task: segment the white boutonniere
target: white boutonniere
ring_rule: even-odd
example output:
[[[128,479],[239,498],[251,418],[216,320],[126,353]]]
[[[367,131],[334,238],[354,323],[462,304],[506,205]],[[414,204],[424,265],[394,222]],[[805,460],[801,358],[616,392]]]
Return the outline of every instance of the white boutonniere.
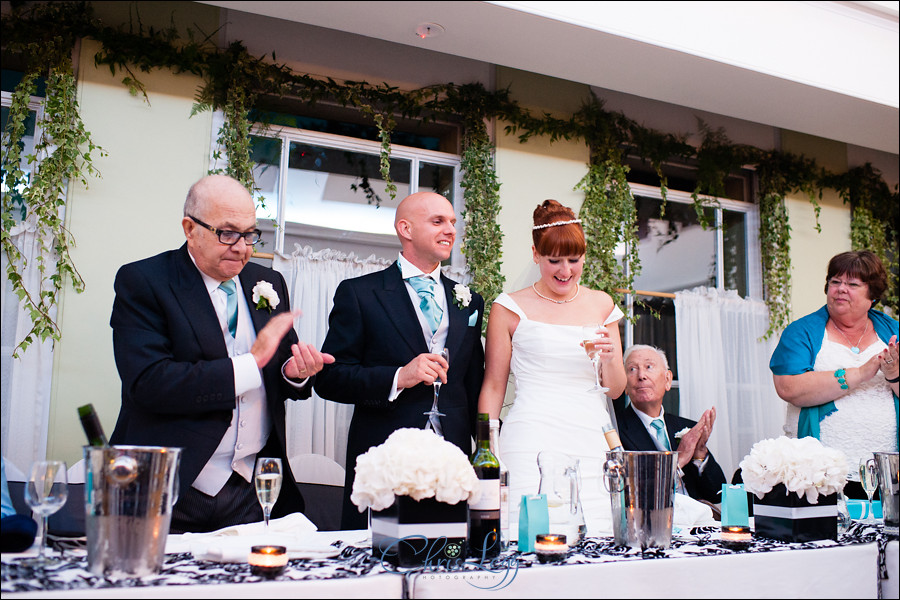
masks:
[[[277,307],[280,302],[277,292],[273,288],[272,284],[266,281],[260,281],[252,288],[252,300],[256,305],[256,309],[260,309],[265,308],[271,311]]]
[[[686,427],[679,431],[674,435],[675,439],[679,440],[685,436],[690,430],[690,428]]]
[[[453,291],[454,291],[455,302],[458,308],[462,309],[469,306],[472,296],[470,289],[465,284],[456,284]]]

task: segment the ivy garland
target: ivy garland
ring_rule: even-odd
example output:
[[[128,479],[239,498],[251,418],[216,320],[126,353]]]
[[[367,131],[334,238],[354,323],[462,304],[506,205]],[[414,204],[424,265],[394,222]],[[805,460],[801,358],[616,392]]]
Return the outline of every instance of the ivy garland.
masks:
[[[99,175],[92,163],[92,152],[104,153],[102,149],[94,145],[81,119],[78,107],[76,81],[71,66],[71,53],[77,39],[65,31],[57,32],[53,27],[46,27],[19,48],[30,58],[26,72],[12,95],[8,125],[3,134],[3,148],[2,235],[0,245],[8,260],[7,276],[32,321],[32,326],[12,352],[15,359],[34,342],[60,339],[60,331],[55,321],[55,309],[58,295],[67,276],[76,292],[82,292],[85,285],[70,256],[70,248],[75,242],[64,224],[67,186],[76,181],[87,187],[88,177]],[[15,214],[25,209],[24,226],[34,228],[37,242],[42,250],[35,258],[40,276],[36,289],[29,289],[22,278],[28,262],[12,240],[12,229],[17,226]],[[30,180],[22,168],[22,149],[30,97],[35,94],[39,76],[46,77],[46,89],[42,110],[34,128],[41,133],[35,141],[34,155],[23,157],[27,163],[35,164],[35,157],[43,157],[33,170]],[[71,7],[52,5],[44,15],[47,24],[52,24],[56,18],[71,19],[75,24],[82,21],[81,13],[70,14]]]
[[[380,171],[393,198],[397,190],[390,177],[390,136],[399,117],[424,121],[450,115],[464,123],[462,157],[466,231],[463,247],[476,288],[490,305],[505,283],[500,270],[502,235],[496,222],[499,211],[499,187],[493,163],[493,148],[485,123],[493,118],[507,122],[506,133],[518,133],[521,142],[534,135],[583,140],[591,150],[587,173],[575,188],[585,192],[581,214],[590,243],[585,268],[585,284],[614,293],[616,288],[630,289],[638,270],[635,206],[626,179],[625,155],[636,156],[650,163],[661,180],[664,211],[667,182],[661,165],[668,161],[688,161],[697,164],[697,182],[693,197],[698,216],[706,224],[706,208],[724,194],[725,177],[747,164],[758,168],[760,184],[761,244],[771,325],[765,337],[784,327],[789,320],[790,274],[790,232],[784,202],[786,194],[799,190],[807,193],[818,214],[815,192],[832,186],[852,209],[852,246],[872,248],[894,272],[897,264],[897,216],[890,211],[899,199],[870,164],[841,175],[829,174],[802,157],[732,144],[722,132],[698,123],[703,140],[699,149],[685,143],[686,136],[663,133],[640,126],[620,113],[609,112],[595,95],[570,119],[534,115],[509,99],[508,90],[489,92],[479,84],[431,86],[411,91],[354,81],[338,82],[295,73],[271,59],[252,57],[239,41],[221,50],[206,37],[181,41],[174,27],[162,30],[144,27],[112,28],[93,20],[87,2],[53,2],[27,6],[14,2],[11,14],[3,16],[3,44],[7,51],[37,59],[13,97],[20,103],[14,107],[6,133],[3,168],[10,182],[25,187],[19,166],[22,124],[27,114],[20,108],[37,73],[49,71],[58,91],[47,91],[47,144],[53,142],[60,159],[39,167],[25,203],[49,234],[58,255],[58,273],[51,288],[32,305],[33,335],[58,337],[58,330],[49,315],[65,275],[69,275],[76,290],[84,288],[67,252],[71,241],[57,213],[65,205],[61,191],[69,177],[83,182],[96,173],[89,159],[94,147],[80,120],[75,100],[69,53],[77,38],[92,37],[102,44],[94,62],[124,74],[122,81],[134,95],[147,95],[135,72],[161,68],[198,75],[205,80],[198,92],[194,112],[221,108],[227,117],[219,133],[217,158],[228,158],[225,170],[254,192],[249,113],[261,96],[290,96],[311,104],[324,99],[362,111],[378,127],[381,143]],[[3,248],[7,251],[9,224],[13,223],[14,192],[3,196]],[[898,311],[896,278],[892,271],[891,293],[884,303]],[[624,241],[629,253],[622,268],[612,253]],[[42,171],[64,177],[40,185]],[[20,296],[25,290],[14,271],[10,277]],[[65,39],[63,44],[48,44],[47,39]],[[46,48],[60,48],[52,58]]]
[[[483,122],[470,124],[466,129],[466,137],[461,161],[465,176],[460,184],[464,190],[464,206],[463,217],[465,221],[466,233],[462,246],[473,281],[473,285],[486,300],[481,330],[485,334],[492,301],[501,293],[505,279],[500,270],[502,251],[502,232],[497,222],[500,209],[499,191],[500,187],[494,166],[494,147],[490,140]]]

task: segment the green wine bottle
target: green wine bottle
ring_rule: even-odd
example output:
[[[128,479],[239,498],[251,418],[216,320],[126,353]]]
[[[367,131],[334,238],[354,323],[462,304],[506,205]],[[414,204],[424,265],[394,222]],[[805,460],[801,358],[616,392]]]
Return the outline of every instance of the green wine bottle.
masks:
[[[479,413],[477,423],[477,447],[470,461],[480,482],[481,498],[476,502],[469,502],[469,524],[468,547],[469,556],[482,560],[491,559],[499,555],[501,550],[500,505],[500,464],[490,447],[490,422],[488,413]]]
[[[105,447],[109,445],[98,416],[92,404],[87,404],[77,408],[83,429],[87,437],[90,446],[99,447]]]

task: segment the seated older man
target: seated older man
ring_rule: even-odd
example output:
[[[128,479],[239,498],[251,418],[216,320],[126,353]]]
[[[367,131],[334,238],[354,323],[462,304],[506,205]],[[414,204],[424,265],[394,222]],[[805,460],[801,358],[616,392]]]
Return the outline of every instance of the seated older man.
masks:
[[[636,451],[678,450],[678,465],[681,471],[684,490],[690,497],[716,504],[721,501],[721,485],[726,482],[722,469],[716,462],[706,445],[715,420],[715,407],[705,411],[698,422],[665,412],[662,405],[665,392],[670,389],[673,377],[664,352],[657,348],[645,345],[632,345],[624,354],[626,377],[626,393],[631,401],[624,407],[616,410],[619,432],[625,450]],[[686,429],[683,435],[677,435]]]

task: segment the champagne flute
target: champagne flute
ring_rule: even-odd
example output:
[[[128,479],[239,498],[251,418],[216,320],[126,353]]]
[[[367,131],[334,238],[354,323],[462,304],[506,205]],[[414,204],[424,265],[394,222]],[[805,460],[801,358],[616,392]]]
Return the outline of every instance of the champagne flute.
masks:
[[[271,511],[277,500],[283,482],[282,462],[280,458],[274,458],[262,457],[257,460],[254,474],[255,486],[258,499],[264,511],[265,527],[267,531],[269,523]]]
[[[41,532],[41,539],[37,557],[29,562],[38,565],[47,565],[60,559],[45,557],[44,550],[47,543],[48,525],[48,516],[57,512],[66,502],[68,493],[67,484],[67,467],[65,461],[51,460],[35,461],[32,467],[24,495],[25,500],[35,513],[41,516],[42,521]]]
[[[602,386],[600,381],[599,366],[600,357],[602,352],[600,345],[607,339],[605,326],[598,324],[587,325],[582,327],[582,336],[584,348],[593,365],[595,378],[595,385],[587,391],[599,391],[603,393],[609,391],[609,388]]]
[[[433,404],[431,410],[423,413],[428,416],[428,421],[426,425],[426,429],[432,429],[438,436],[443,437],[442,426],[440,422],[440,417],[446,415],[438,411],[438,402],[439,394],[442,383],[439,377],[433,381],[434,395]],[[447,348],[443,348],[439,353],[449,364],[449,352]]]
[[[860,482],[868,498],[866,517],[860,520],[863,523],[872,524],[876,522],[874,515],[872,506],[873,496],[878,484],[876,467],[874,458],[865,456],[860,459],[859,466]]]

